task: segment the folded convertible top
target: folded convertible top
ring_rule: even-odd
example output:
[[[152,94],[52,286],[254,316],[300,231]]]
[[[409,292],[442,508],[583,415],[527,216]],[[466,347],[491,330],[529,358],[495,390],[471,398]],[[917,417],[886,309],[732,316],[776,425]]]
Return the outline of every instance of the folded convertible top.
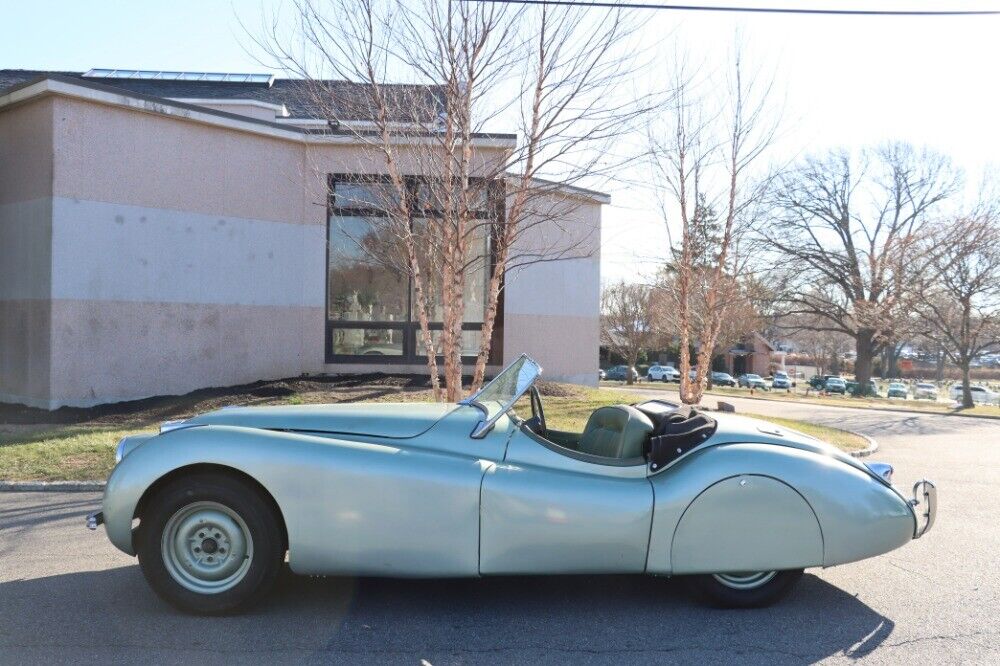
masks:
[[[658,470],[669,464],[692,449],[706,441],[715,433],[718,425],[715,419],[691,407],[685,407],[664,401],[654,400],[634,406],[652,419],[655,428],[650,438],[648,458],[652,472]]]

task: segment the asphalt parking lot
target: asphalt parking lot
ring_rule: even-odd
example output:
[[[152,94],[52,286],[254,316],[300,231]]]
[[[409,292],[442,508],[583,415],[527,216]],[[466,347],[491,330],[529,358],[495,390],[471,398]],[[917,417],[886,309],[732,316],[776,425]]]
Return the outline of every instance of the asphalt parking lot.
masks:
[[[0,663],[300,663],[393,664],[594,663],[934,663],[1000,663],[1000,518],[1000,421],[731,400],[742,411],[769,412],[861,431],[877,438],[882,448],[873,458],[894,463],[899,486],[927,475],[939,485],[939,521],[927,536],[889,555],[832,569],[809,571],[790,597],[773,608],[750,611],[722,611],[703,608],[690,601],[676,581],[641,577],[557,577],[435,581],[283,577],[269,602],[245,615],[217,618],[190,618],[161,603],[147,587],[134,560],[114,550],[101,531],[92,534],[83,527],[83,516],[100,502],[96,493],[0,493]]]

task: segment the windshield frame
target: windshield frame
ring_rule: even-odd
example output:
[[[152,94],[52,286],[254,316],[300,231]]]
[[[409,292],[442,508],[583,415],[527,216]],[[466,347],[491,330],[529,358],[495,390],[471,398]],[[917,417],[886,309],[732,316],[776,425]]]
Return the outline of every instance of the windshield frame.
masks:
[[[471,434],[471,438],[478,439],[484,437],[493,428],[497,421],[511,410],[516,402],[530,390],[542,373],[542,367],[525,353],[505,368],[473,395],[459,402],[462,405],[473,406],[481,410],[483,417]],[[517,372],[515,388],[509,395],[499,396],[494,400],[490,392],[511,378],[510,374],[518,364],[522,364]],[[496,413],[492,413],[489,405],[497,405]]]

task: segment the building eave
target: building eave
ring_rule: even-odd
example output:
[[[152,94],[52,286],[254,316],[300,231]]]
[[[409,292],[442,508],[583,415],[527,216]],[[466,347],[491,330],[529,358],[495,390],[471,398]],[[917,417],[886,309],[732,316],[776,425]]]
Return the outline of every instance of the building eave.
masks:
[[[134,93],[117,88],[72,77],[50,74],[37,77],[6,89],[0,96],[0,110],[44,96],[55,95],[198,123],[210,126],[307,144],[326,145],[355,145],[365,142],[356,132],[334,133],[316,133],[284,123],[252,118],[176,100]],[[511,134],[482,134],[472,137],[473,145],[478,148],[513,149],[516,145],[516,136]],[[399,145],[417,145],[433,141],[431,136],[400,135],[393,140]]]
[[[605,205],[610,205],[611,199],[609,194],[604,193],[570,184],[553,181],[536,177],[532,179],[532,187],[537,187],[541,189],[547,189],[554,193],[583,199]],[[516,174],[508,174],[508,179],[515,180],[520,177]]]

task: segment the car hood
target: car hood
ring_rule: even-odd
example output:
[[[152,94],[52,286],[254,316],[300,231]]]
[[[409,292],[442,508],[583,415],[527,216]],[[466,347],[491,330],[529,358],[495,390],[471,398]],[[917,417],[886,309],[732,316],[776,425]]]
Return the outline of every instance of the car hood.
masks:
[[[186,422],[193,425],[223,425],[265,429],[331,433],[405,439],[419,436],[427,431],[443,418],[456,409],[458,405],[447,403],[358,403],[344,404],[226,408],[200,415]]]

